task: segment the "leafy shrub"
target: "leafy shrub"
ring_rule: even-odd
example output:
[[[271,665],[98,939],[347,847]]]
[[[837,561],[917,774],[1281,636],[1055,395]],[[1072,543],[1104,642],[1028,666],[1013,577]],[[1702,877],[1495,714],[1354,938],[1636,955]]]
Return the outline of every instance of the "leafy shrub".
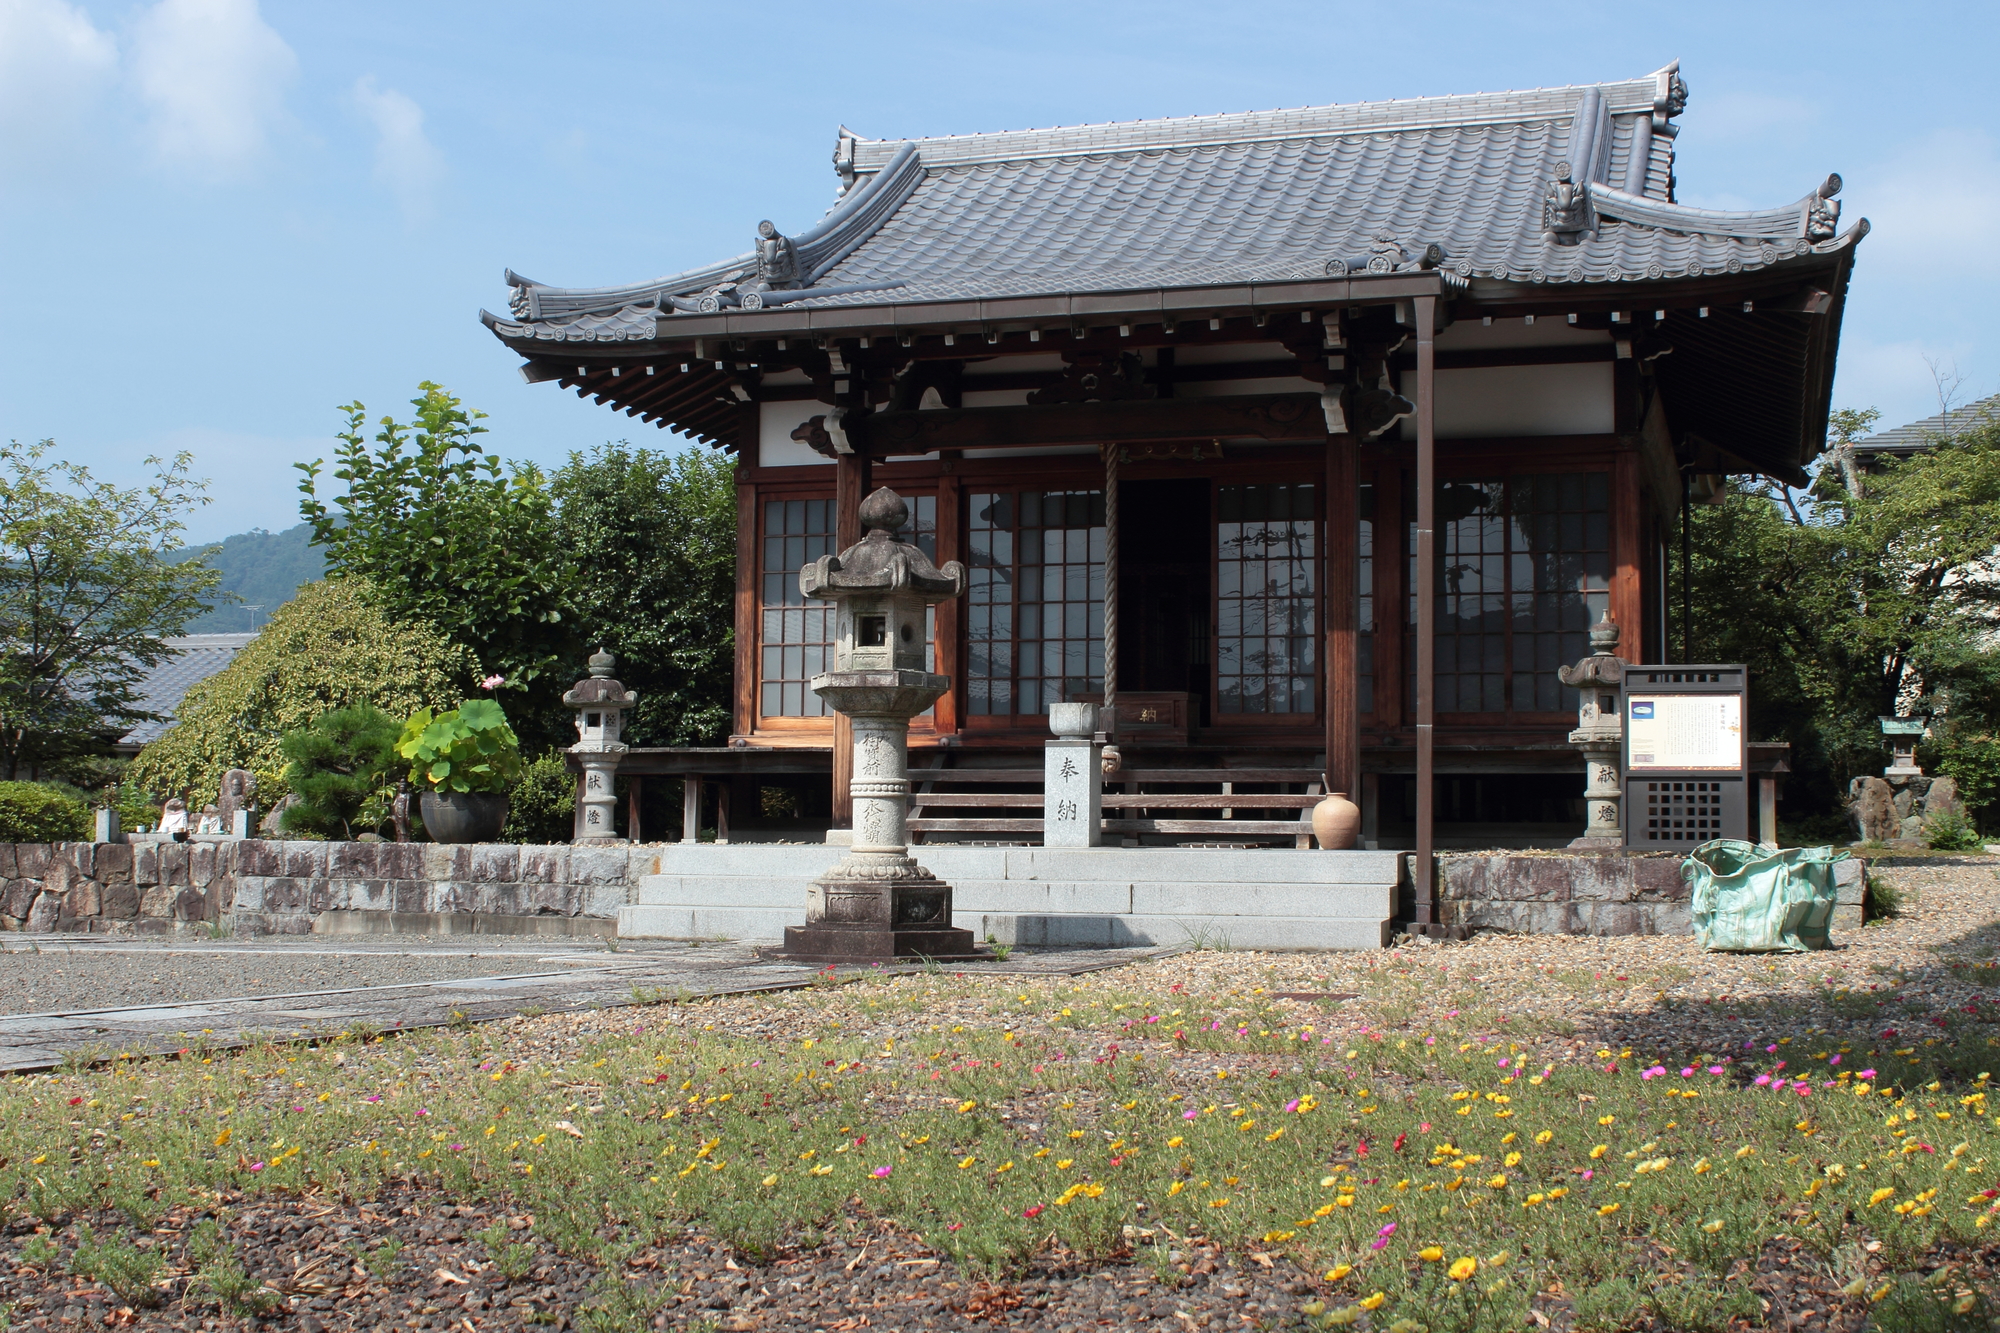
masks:
[[[1983,849],[1984,841],[1975,825],[1963,812],[1947,807],[1928,817],[1923,823],[1922,836],[1927,848],[1938,851],[1978,851]]]
[[[366,704],[322,714],[307,728],[286,734],[280,748],[289,761],[283,779],[300,800],[282,813],[281,826],[288,833],[311,833],[351,840],[356,833],[376,828],[387,818],[392,797],[391,783],[398,766],[398,726],[388,714]]]
[[[503,792],[521,776],[522,766],[518,740],[498,703],[488,699],[473,699],[456,709],[433,715],[430,709],[421,709],[408,720],[396,745],[397,752],[411,763],[411,780],[440,793]]]
[[[28,782],[0,782],[0,842],[42,842],[87,841],[93,836],[92,814],[85,802],[53,786]]]
[[[502,835],[503,841],[525,843],[556,843],[569,841],[574,827],[576,777],[568,770],[562,751],[549,751],[526,763],[522,768],[520,780],[510,793],[508,820]]]
[[[128,777],[159,795],[184,794],[196,808],[214,799],[224,771],[239,766],[257,774],[259,805],[272,809],[287,793],[280,739],[326,712],[368,703],[395,717],[458,699],[476,675],[473,657],[426,623],[398,621],[372,605],[366,588],[355,580],[309,584],[273,614],[265,628],[224,670],[194,686],[176,709],[177,723],[145,748],[130,766]]]

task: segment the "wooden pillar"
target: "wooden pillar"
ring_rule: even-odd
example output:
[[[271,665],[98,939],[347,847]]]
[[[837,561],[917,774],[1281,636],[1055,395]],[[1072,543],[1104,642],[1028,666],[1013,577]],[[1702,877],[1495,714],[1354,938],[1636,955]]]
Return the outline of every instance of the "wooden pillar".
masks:
[[[1417,515],[1416,528],[1416,792],[1414,873],[1416,922],[1421,929],[1437,922],[1433,854],[1436,568],[1435,387],[1435,296],[1421,296],[1414,299],[1416,330]]]
[[[836,455],[835,551],[844,551],[862,538],[858,510],[862,501],[872,489],[870,459],[864,451]],[[832,752],[832,828],[843,829],[852,828],[852,734],[848,719],[835,713]]]
[[[1622,450],[1613,455],[1610,477],[1610,533],[1612,565],[1608,601],[1613,621],[1629,639],[1633,661],[1644,659],[1642,549],[1643,505],[1637,453]]]
[[[1405,696],[1405,655],[1407,620],[1407,581],[1406,522],[1404,510],[1404,471],[1398,463],[1385,463],[1375,468],[1375,509],[1373,581],[1373,659],[1375,716],[1379,723],[1400,731],[1410,711]]]
[[[759,510],[754,483],[739,470],[737,489],[737,532],[735,605],[734,734],[748,737],[755,729],[759,704],[760,621],[759,606]]]
[[[951,598],[935,607],[936,672],[950,677],[951,685],[933,707],[934,730],[940,737],[960,731],[966,688],[960,655],[962,632],[961,599]],[[949,560],[964,560],[961,491],[959,477],[947,471],[939,476],[936,504],[937,563],[941,566]]]
[[[1326,630],[1324,638],[1325,711],[1328,790],[1359,800],[1360,749],[1357,681],[1358,509],[1356,442],[1350,433],[1328,435],[1324,502],[1326,567]]]
[[[699,843],[702,781],[700,777],[691,775],[683,778],[683,830],[681,840],[682,844],[694,844]]]

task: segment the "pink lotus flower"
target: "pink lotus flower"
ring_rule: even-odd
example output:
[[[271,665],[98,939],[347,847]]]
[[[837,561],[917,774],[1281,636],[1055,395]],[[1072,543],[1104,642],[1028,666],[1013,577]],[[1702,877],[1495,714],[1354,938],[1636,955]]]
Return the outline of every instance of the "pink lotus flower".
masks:
[[[497,689],[506,683],[504,676],[497,674],[493,674],[485,678],[481,683],[481,688],[489,691]]]

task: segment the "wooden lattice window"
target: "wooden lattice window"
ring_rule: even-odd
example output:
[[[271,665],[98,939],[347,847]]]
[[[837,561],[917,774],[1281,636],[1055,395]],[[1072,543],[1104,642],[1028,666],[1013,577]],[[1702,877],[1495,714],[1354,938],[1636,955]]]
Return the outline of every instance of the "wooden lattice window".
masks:
[[[1223,714],[1311,714],[1316,708],[1318,663],[1316,566],[1319,546],[1314,486],[1309,483],[1220,486],[1217,534],[1217,622],[1216,657],[1218,711]]]
[[[966,533],[970,584],[966,607],[966,687],[969,714],[995,716],[1042,714],[1069,695],[1101,690],[1103,672],[1104,508],[1102,491],[970,493]]]

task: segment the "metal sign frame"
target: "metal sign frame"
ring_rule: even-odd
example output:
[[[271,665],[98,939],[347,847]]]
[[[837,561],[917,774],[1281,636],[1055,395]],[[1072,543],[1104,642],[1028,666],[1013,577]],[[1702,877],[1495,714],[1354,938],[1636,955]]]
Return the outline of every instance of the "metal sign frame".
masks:
[[[1717,837],[1751,841],[1747,666],[1741,664],[1628,665],[1623,672],[1620,700],[1622,745],[1621,762],[1624,796],[1623,823],[1626,845],[1637,850],[1686,850]],[[1731,763],[1673,767],[1651,763],[1635,767],[1632,756],[1634,705],[1652,699],[1715,698],[1719,696],[1736,698],[1737,736]]]

